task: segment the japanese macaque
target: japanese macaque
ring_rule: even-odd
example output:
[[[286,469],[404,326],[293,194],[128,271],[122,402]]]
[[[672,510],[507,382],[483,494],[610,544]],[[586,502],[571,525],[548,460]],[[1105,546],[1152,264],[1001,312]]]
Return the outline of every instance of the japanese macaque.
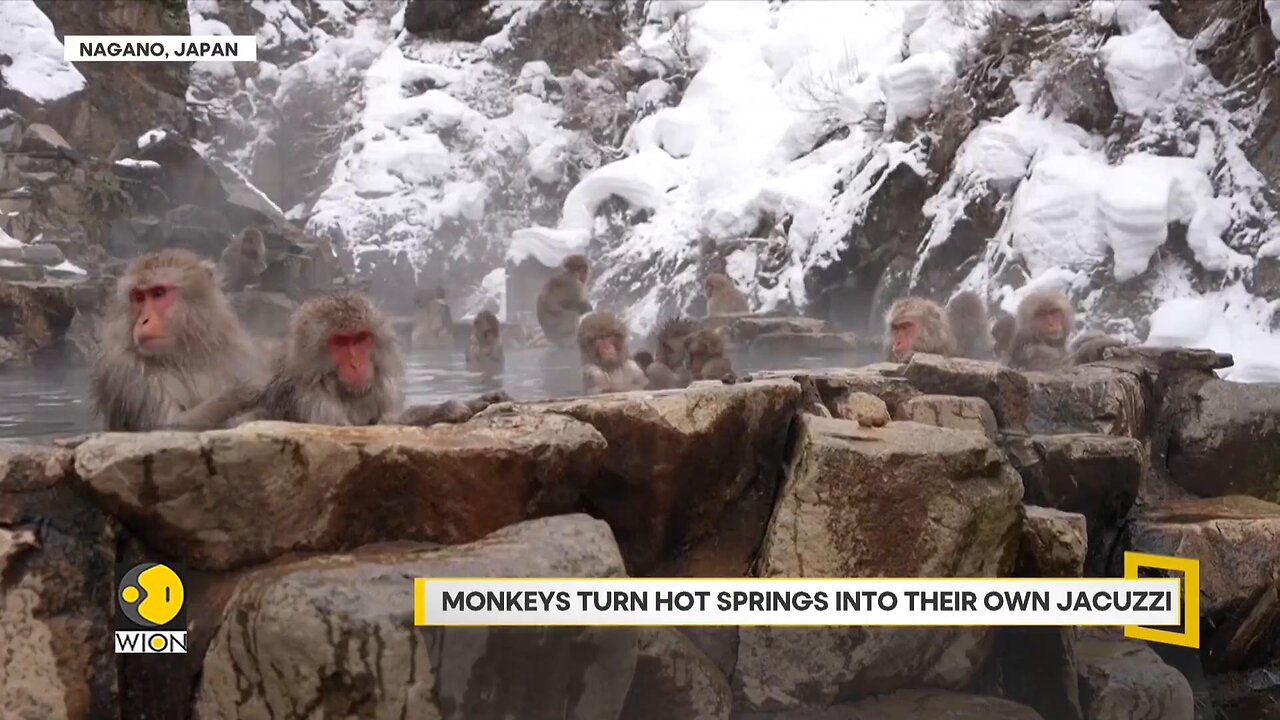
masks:
[[[728,276],[718,273],[714,273],[707,276],[704,281],[703,287],[707,302],[707,316],[714,316],[730,314],[742,314],[750,312],[747,298],[734,284]]]
[[[118,282],[99,331],[100,344],[92,376],[92,392],[96,408],[108,431],[145,431],[165,428],[194,430],[216,428],[251,406],[267,375],[267,365],[236,318],[222,290],[216,266],[186,250],[170,249],[134,259]]]
[[[985,360],[994,358],[994,341],[988,319],[986,303],[977,293],[970,291],[962,291],[953,297],[947,307],[947,319],[951,326],[952,334],[956,341],[956,354],[960,357]]]
[[[494,313],[488,310],[482,310],[474,317],[472,331],[466,351],[466,365],[468,370],[488,376],[494,376],[502,374],[504,367],[504,350],[500,334],[500,324]]]
[[[892,362],[907,362],[914,352],[929,353],[953,357],[957,351],[957,343],[949,322],[937,304],[922,298],[909,297],[898,300],[891,306],[886,319],[887,330],[886,345],[887,359]]]
[[[708,329],[702,329],[687,337],[685,341],[685,349],[687,354],[689,371],[693,380],[721,380],[733,373],[731,364],[726,355],[724,339],[718,332]]]
[[[647,376],[649,389],[668,389],[688,386],[692,379],[688,366],[688,356],[685,344],[687,338],[699,330],[698,324],[691,320],[680,318],[672,318],[663,323],[657,335],[657,356],[652,363],[643,368]]]
[[[579,325],[577,335],[582,364],[583,392],[589,394],[632,391],[646,388],[647,378],[637,363],[626,355],[626,327],[613,313],[597,312],[584,317]]]
[[[1011,346],[1016,324],[1014,316],[997,308],[995,314],[996,318],[991,326],[991,335],[994,341],[993,353],[996,358],[1007,358]]]
[[[415,348],[432,348],[449,347],[453,343],[451,311],[446,301],[446,294],[443,287],[439,287],[432,291],[420,288],[415,294],[415,304],[418,309],[415,323],[411,335],[411,343]]]
[[[1069,359],[1066,345],[1074,324],[1074,312],[1067,297],[1062,292],[1040,291],[1029,294],[1020,302],[1017,313],[1014,334],[1010,344],[1007,363],[1010,367],[1021,370],[1044,371],[1057,369],[1067,364]]]
[[[1107,348],[1116,347],[1122,347],[1127,344],[1116,338],[1097,331],[1088,331],[1080,334],[1072,341],[1069,347],[1070,359],[1071,364],[1076,365],[1100,361],[1104,359],[1104,352]]]
[[[308,300],[297,309],[292,317],[283,355],[279,361],[274,376],[264,391],[254,418],[342,426],[361,426],[395,421],[401,409],[402,366],[390,324],[368,299],[359,294],[347,293]]]
[[[257,283],[260,277],[267,267],[266,250],[263,236],[258,229],[250,227],[231,239],[222,253],[219,262],[225,288],[229,291],[237,292],[242,290],[247,286]]]
[[[559,272],[546,281],[537,299],[536,310],[537,318],[547,340],[553,344],[561,347],[570,345],[577,334],[579,320],[582,315],[591,311],[592,307],[585,299],[585,289],[589,276],[589,264],[583,255],[571,255],[565,259]]]

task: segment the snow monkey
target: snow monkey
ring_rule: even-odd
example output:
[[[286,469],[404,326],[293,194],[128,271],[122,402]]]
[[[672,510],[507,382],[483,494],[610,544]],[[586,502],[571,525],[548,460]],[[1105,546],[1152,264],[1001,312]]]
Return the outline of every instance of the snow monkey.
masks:
[[[253,419],[262,419],[344,426],[371,425],[395,420],[401,409],[402,366],[390,324],[368,299],[357,293],[344,293],[305,301],[293,314],[283,354],[274,375],[265,390]]]
[[[744,314],[750,312],[747,298],[734,284],[728,276],[718,273],[712,273],[705,278],[703,286],[707,302],[707,316],[714,316],[732,314]]]
[[[688,368],[693,380],[720,380],[733,373],[731,364],[726,355],[724,339],[718,332],[710,329],[702,329],[685,338],[685,348],[688,360]]]
[[[1010,345],[1007,364],[1014,369],[1038,371],[1054,370],[1068,364],[1066,344],[1074,325],[1074,312],[1066,295],[1059,292],[1039,291],[1028,294],[1018,305],[1014,334]]]
[[[419,289],[415,294],[414,300],[418,309],[417,316],[411,335],[411,343],[414,348],[438,348],[451,346],[453,342],[451,312],[446,300],[446,293],[444,287],[438,287],[433,291]]]
[[[466,363],[468,370],[488,376],[494,376],[502,374],[504,367],[504,351],[500,335],[500,324],[494,313],[488,310],[483,310],[474,317],[471,336],[466,351]]]
[[[248,407],[267,378],[267,365],[234,315],[220,286],[216,265],[186,250],[169,249],[135,258],[120,279],[99,331],[101,342],[92,375],[92,393],[96,408],[108,431],[142,431],[166,428],[195,430],[219,427]]]
[[[590,312],[593,307],[585,300],[585,287],[589,277],[589,264],[583,255],[571,255],[562,262],[562,269],[546,281],[537,299],[536,310],[537,319],[548,341],[558,346],[567,346],[574,340],[581,315]]]
[[[653,362],[644,369],[649,382],[648,389],[669,389],[687,386],[693,380],[688,368],[688,358],[685,341],[688,337],[698,331],[699,327],[694,321],[682,318],[673,318],[664,322],[657,335],[657,355]]]
[[[995,319],[991,326],[991,335],[994,341],[994,356],[999,359],[1004,359],[1008,357],[1008,351],[1011,345],[1016,323],[1014,316],[997,308],[995,312]]]
[[[232,238],[222,252],[219,263],[226,290],[235,292],[242,291],[247,286],[257,283],[260,277],[267,267],[266,250],[262,233],[257,228],[251,227],[242,231],[239,235]]]
[[[628,391],[645,389],[647,382],[646,376],[637,363],[626,355],[626,327],[613,313],[595,312],[584,317],[578,327],[577,336],[581,356],[584,394],[593,394]]]
[[[953,357],[957,351],[957,343],[950,324],[937,303],[921,298],[910,297],[897,300],[891,307],[887,315],[886,355],[888,360],[894,362],[907,362],[914,352],[929,353]]]
[[[992,359],[994,355],[994,340],[989,322],[986,304],[982,297],[972,291],[962,291],[952,298],[947,307],[947,317],[956,341],[956,352],[959,357],[984,360]]]

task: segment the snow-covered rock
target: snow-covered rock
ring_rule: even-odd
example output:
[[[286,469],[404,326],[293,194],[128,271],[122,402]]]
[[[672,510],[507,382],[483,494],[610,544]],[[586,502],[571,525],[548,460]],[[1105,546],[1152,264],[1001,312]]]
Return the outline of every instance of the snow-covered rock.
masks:
[[[11,61],[0,66],[0,79],[6,87],[34,101],[43,103],[60,99],[83,89],[85,85],[85,78],[72,64],[64,60],[64,47],[55,33],[54,25],[32,0],[13,0],[0,4],[0,47]]]

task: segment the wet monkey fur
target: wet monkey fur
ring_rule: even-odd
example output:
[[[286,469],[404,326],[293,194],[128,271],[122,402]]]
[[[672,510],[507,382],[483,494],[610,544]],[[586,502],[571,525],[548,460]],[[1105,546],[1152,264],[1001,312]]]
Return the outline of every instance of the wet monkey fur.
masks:
[[[505,362],[505,356],[500,333],[500,324],[494,313],[488,310],[483,310],[474,317],[472,331],[469,339],[465,357],[468,370],[481,373],[487,376],[494,376],[502,374]]]
[[[586,300],[585,288],[589,278],[589,264],[583,255],[571,255],[563,261],[561,270],[547,280],[538,296],[536,306],[536,316],[547,340],[556,346],[570,346],[576,336],[579,320],[582,315],[591,311],[592,307]]]
[[[106,311],[99,332],[101,342],[92,372],[92,394],[96,410],[108,431],[143,431],[167,428],[195,430],[220,427],[251,405],[266,378],[268,363],[241,326],[221,288],[216,265],[186,250],[170,249],[136,258],[129,264]]]
[[[390,324],[368,299],[359,294],[346,293],[308,300],[296,310],[291,320],[283,356],[278,362],[274,376],[266,388],[253,418],[343,426],[363,426],[395,421],[401,410],[403,369]]]
[[[696,322],[683,318],[673,318],[664,322],[657,333],[656,344],[657,353],[652,363],[643,367],[649,382],[648,387],[652,389],[669,389],[687,386],[693,378],[688,366],[688,355],[685,342],[688,337],[698,331],[700,327]]]
[[[622,392],[645,389],[648,383],[645,373],[637,363],[626,354],[627,327],[614,314],[606,312],[595,312],[584,317],[579,325],[577,335],[582,364],[583,392],[587,394]]]
[[[1074,327],[1075,317],[1069,299],[1061,292],[1038,291],[1029,294],[1019,303],[1013,335],[1008,352],[1007,364],[1014,369],[1037,371],[1055,370],[1066,365],[1069,361],[1066,345]]]
[[[733,373],[731,363],[727,356],[724,339],[720,333],[710,329],[702,329],[687,337],[685,341],[685,347],[688,359],[688,368],[693,380],[722,380]]]

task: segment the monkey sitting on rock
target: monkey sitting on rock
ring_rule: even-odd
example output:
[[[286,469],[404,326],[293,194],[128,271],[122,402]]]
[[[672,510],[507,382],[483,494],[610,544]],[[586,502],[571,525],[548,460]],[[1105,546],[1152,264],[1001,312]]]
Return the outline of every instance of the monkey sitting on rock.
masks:
[[[731,363],[727,356],[724,338],[719,332],[709,329],[702,329],[687,337],[685,343],[689,371],[693,380],[724,380],[732,378],[733,372]]]
[[[623,392],[645,389],[648,383],[644,372],[636,362],[626,354],[626,326],[611,312],[596,312],[581,318],[577,335],[582,364],[583,392],[588,395],[615,392]]]
[[[244,290],[247,286],[257,283],[268,266],[264,237],[258,229],[250,227],[231,239],[220,256],[219,264],[226,290],[236,292]]]
[[[711,273],[704,279],[704,292],[707,304],[707,316],[713,316],[735,314],[745,314],[749,312],[749,306],[747,298],[734,284],[728,276],[720,273]]]
[[[1052,371],[1066,366],[1070,360],[1066,346],[1074,326],[1074,311],[1065,293],[1050,291],[1037,291],[1027,295],[1019,304],[1016,316],[1013,335],[1008,349],[1007,364],[1013,369],[1035,371]]]

